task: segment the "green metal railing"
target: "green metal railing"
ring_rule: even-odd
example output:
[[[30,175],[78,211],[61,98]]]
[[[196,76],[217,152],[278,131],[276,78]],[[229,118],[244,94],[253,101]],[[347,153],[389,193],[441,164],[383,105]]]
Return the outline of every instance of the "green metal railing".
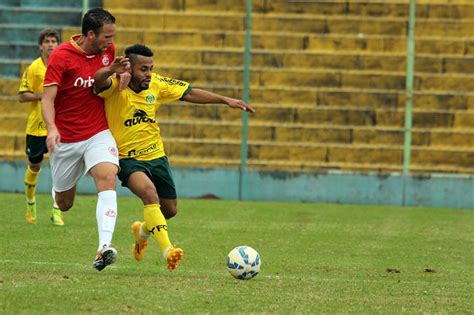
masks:
[[[408,27],[407,46],[407,56],[406,79],[406,92],[405,115],[404,140],[404,153],[403,174],[408,175],[410,171],[411,154],[410,146],[411,148],[412,130],[412,118],[413,96],[414,67],[415,57],[415,45],[414,36],[415,20],[416,0],[410,0],[410,7]]]
[[[82,16],[86,15],[85,14],[89,9],[89,0],[83,0],[82,3]]]
[[[408,31],[407,38],[407,51],[406,84],[405,122],[404,123],[404,149],[403,172],[403,196],[402,204],[406,205],[406,191],[408,178],[410,174],[411,158],[412,128],[413,114],[412,116],[413,106],[413,90],[414,74],[415,52],[415,45],[414,34],[415,22],[416,0],[410,0],[409,11]]]
[[[252,1],[248,0],[246,2],[246,20],[245,27],[246,25],[245,42],[244,60],[243,79],[243,94],[242,98],[244,102],[249,103],[250,77],[251,53],[251,23]],[[243,200],[244,196],[243,192],[244,186],[244,180],[246,172],[246,168],[248,151],[247,141],[248,137],[248,112],[244,111],[242,113],[242,130],[241,149],[240,160],[239,183],[239,200]]]

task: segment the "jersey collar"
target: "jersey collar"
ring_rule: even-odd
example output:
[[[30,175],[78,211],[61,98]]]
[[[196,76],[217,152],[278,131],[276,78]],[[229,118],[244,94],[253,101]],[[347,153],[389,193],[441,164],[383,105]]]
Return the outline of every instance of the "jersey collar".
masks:
[[[92,58],[96,57],[96,54],[89,54],[84,51],[77,43],[78,38],[82,35],[80,34],[76,34],[71,37],[70,42],[73,47],[79,51],[87,58]]]

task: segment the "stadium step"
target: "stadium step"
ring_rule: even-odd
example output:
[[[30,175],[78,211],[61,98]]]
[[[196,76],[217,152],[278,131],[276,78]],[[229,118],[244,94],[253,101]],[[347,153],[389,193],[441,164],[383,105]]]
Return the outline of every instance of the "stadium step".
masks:
[[[255,169],[272,171],[276,169],[298,172],[316,172],[339,171],[374,172],[381,173],[402,172],[402,165],[397,165],[382,163],[349,163],[339,162],[335,163],[323,162],[300,162],[281,160],[263,160],[247,159],[247,166],[250,170]],[[170,156],[170,163],[174,166],[185,166],[192,165],[205,168],[208,167],[239,168],[240,164],[240,160],[234,159],[221,159],[209,158],[203,159],[176,155]],[[441,168],[437,165],[419,164],[412,164],[411,170],[416,173],[430,173],[434,172],[438,173],[443,172],[450,173],[473,174],[474,168],[470,167],[462,167],[447,165],[442,165]]]
[[[26,7],[43,8],[65,8],[63,7],[70,8],[82,8],[82,2],[75,0],[60,0],[62,1],[54,0],[0,0],[0,6]],[[102,5],[102,0],[89,0],[89,7],[96,7]]]
[[[320,170],[324,164],[328,168],[341,163],[350,165],[357,164],[368,168],[369,164],[377,165],[382,161],[392,167],[383,170],[401,168],[402,157],[402,145],[344,144],[303,142],[265,141],[249,140],[249,161],[253,161],[257,164],[262,161],[272,161],[278,164],[283,160],[301,166],[317,163]],[[174,156],[182,157],[191,156],[209,157],[213,159],[238,161],[240,153],[240,141],[228,140],[176,138],[164,137],[165,147],[172,160]],[[412,157],[414,165],[423,165],[424,169],[436,166],[437,171],[451,171],[457,167],[461,167],[463,172],[468,172],[472,166],[471,162],[474,154],[472,146],[464,149],[457,147],[450,148],[444,147],[415,146],[412,151]],[[0,140],[6,145],[1,148],[5,159],[11,156],[19,157],[24,147],[24,134],[6,134],[0,133]]]
[[[295,32],[253,31],[251,40],[253,49],[288,49],[314,51],[395,52],[405,54],[407,40],[405,36],[377,35],[361,34],[354,35],[350,34],[318,34],[303,32],[304,33]],[[148,45],[155,42],[158,47],[174,47],[182,45],[196,47],[219,48],[242,48],[245,44],[245,31],[203,30],[198,31],[191,29],[170,29],[124,28],[118,27],[114,40],[119,46],[124,47],[136,43],[144,43]],[[464,55],[472,49],[474,42],[468,38],[446,37],[421,37],[417,36],[415,45],[417,53],[430,54]],[[81,32],[79,28],[64,28],[63,33],[63,40]],[[0,33],[3,30],[0,25]]]
[[[381,16],[373,17],[367,17],[344,15],[298,14],[287,13],[275,14],[265,14],[253,13],[252,18],[252,30],[259,31],[265,31],[304,32],[324,34],[347,34],[396,35],[401,36],[407,34],[407,18]],[[245,11],[210,11],[206,12],[198,11],[169,11],[126,9],[110,9],[116,17],[120,27],[133,28],[179,29],[186,28],[198,30],[202,29],[215,30],[243,31],[245,24]],[[474,22],[469,19],[462,20],[454,19],[418,18],[417,23],[417,35],[423,36],[474,37]]]
[[[279,14],[284,13],[290,13],[302,15],[309,14],[339,15],[360,16],[373,16],[406,17],[408,14],[408,5],[406,0],[390,1],[377,0],[372,3],[367,3],[368,1],[341,0],[295,1],[272,1],[255,0],[251,2],[255,13]],[[203,0],[179,0],[151,1],[138,1],[133,7],[137,9],[154,10],[195,11],[224,11],[245,12],[245,2],[238,0],[225,1]],[[418,1],[416,12],[418,18],[451,18],[456,19],[469,18],[474,15],[474,6],[472,1],[467,0],[460,2],[448,1]],[[122,0],[104,0],[104,6],[108,8],[121,9],[129,9],[129,2]]]
[[[16,79],[21,78],[21,76],[26,69],[36,57],[35,55],[34,59],[0,59],[0,81],[3,78]]]
[[[248,116],[251,121],[266,123],[284,123],[334,125],[390,127],[404,127],[404,109],[384,109],[379,106],[372,108],[364,107],[308,106],[276,105],[264,103],[257,103],[253,105],[258,113]],[[176,120],[188,120],[195,119],[214,120],[226,122],[240,121],[241,113],[221,105],[201,105],[182,103],[174,103],[161,106],[158,112],[159,119]],[[474,129],[467,124],[474,111],[415,110],[413,114],[413,124],[415,128],[454,128],[467,131]]]
[[[318,144],[307,142],[274,142],[260,141],[249,141],[249,159],[264,160],[284,160],[298,162],[358,163],[362,164],[386,162],[386,164],[401,165],[403,156],[403,146],[383,145],[358,145],[330,144],[326,143]],[[195,140],[175,138],[165,138],[164,141],[167,145],[167,151],[170,156],[176,155],[181,156],[211,156],[224,159],[238,159],[240,152],[240,141]],[[453,148],[434,148],[413,146],[413,164],[419,164],[457,166],[467,168],[472,167],[472,160],[474,152],[471,147],[467,149]]]
[[[371,89],[349,88],[323,88],[276,86],[267,87],[263,86],[251,86],[251,103],[258,103],[283,104],[292,104],[317,106],[336,106],[373,108],[374,106],[383,105],[383,108],[404,108],[405,104],[405,90],[399,90]],[[442,91],[432,90],[434,91],[415,91],[414,98],[414,105],[415,109],[426,110],[453,110],[457,111],[468,110],[474,110],[474,93],[470,92]],[[242,94],[241,84],[231,85],[225,85],[209,84],[209,82],[192,82],[194,87],[201,87],[214,91],[218,93],[240,98]],[[0,78],[0,95],[16,97],[21,79]],[[157,65],[157,70],[161,66]],[[166,69],[172,69],[171,66]]]
[[[247,166],[250,170],[255,169],[272,171],[276,169],[281,170],[285,170],[297,172],[324,172],[332,170],[361,171],[368,171],[389,172],[400,171],[401,167],[394,165],[377,163],[379,164],[341,163],[315,162],[299,162],[283,160],[265,160],[247,159]],[[240,164],[240,160],[236,159],[200,158],[191,157],[176,155],[170,156],[170,162],[172,166],[184,166],[193,165],[204,168],[214,167],[227,168],[239,168]]]
[[[340,51],[344,50],[351,51],[393,52],[406,53],[407,38],[403,36],[386,36],[358,34],[359,35],[333,34],[318,34],[312,35],[300,35],[303,42],[303,49],[310,51],[320,51],[324,50],[333,51]],[[415,41],[416,52],[423,54],[433,54],[464,55],[472,44],[471,40],[453,37],[449,38],[437,37],[433,36],[429,37],[416,36]],[[252,46],[256,48],[268,48],[265,46],[260,47],[258,44],[256,46],[252,40]],[[293,48],[291,45],[289,48]]]
[[[403,145],[404,139],[404,131],[403,127],[362,126],[346,124],[326,124],[311,123],[303,124],[293,123],[263,122],[251,120],[248,127],[248,134],[249,140],[254,140],[282,142],[300,141],[318,143],[360,144],[391,145]],[[239,139],[242,128],[240,121],[224,122],[213,120],[174,120],[160,119],[159,123],[162,135],[173,138],[213,139],[226,140]],[[412,144],[418,146],[433,146],[461,148],[472,148],[474,144],[474,128],[466,130],[451,128],[424,128],[414,127],[412,137]]]
[[[18,133],[24,133],[26,127],[27,117],[27,113],[25,109],[25,112],[21,114],[11,115],[2,115],[2,123],[0,127],[0,132],[2,132],[15,135],[16,137]]]
[[[25,116],[26,118],[26,113],[28,112],[30,104],[26,103],[19,103],[17,97],[0,95],[0,113],[2,113],[2,118],[5,117],[9,117],[13,115],[21,116]]]
[[[274,171],[274,169],[298,172],[325,172],[333,170],[336,171],[359,171],[364,172],[371,171],[381,173],[402,172],[402,164],[374,163],[358,163],[336,162],[297,161],[279,160],[274,159],[270,160],[253,159],[251,158],[247,160],[247,167],[250,169]],[[199,158],[174,154],[169,156],[172,167],[181,166],[207,167],[232,168],[237,169],[240,164],[240,160],[236,159],[221,159],[212,157],[208,158]],[[449,173],[474,174],[474,168],[471,166],[465,167],[443,163],[441,164],[412,163],[411,170],[416,173],[438,173],[442,172]],[[25,159],[25,155],[22,150],[10,151],[0,149],[0,159],[7,160],[20,160]]]
[[[6,42],[17,42],[28,43],[37,45],[39,33],[46,27],[30,24],[0,24],[0,37],[1,41]],[[36,52],[38,55],[38,50]]]
[[[284,142],[296,141],[303,142],[352,144],[403,145],[404,133],[403,126],[367,126],[353,125],[346,123],[298,123],[290,122],[262,121],[252,119],[249,124],[248,131],[249,140]],[[242,128],[240,120],[228,121],[220,121],[203,119],[195,120],[186,120],[181,117],[178,121],[159,117],[159,123],[163,136],[174,138],[188,138],[198,140],[206,139],[231,140],[240,138]],[[474,146],[474,128],[463,128],[441,127],[439,123],[433,123],[436,127],[428,126],[423,119],[423,126],[417,126],[413,127],[412,140],[413,145],[420,146],[470,148]],[[0,133],[14,137],[22,137],[26,124],[26,113],[4,115]]]
[[[406,70],[406,56],[398,53],[382,53],[341,51],[343,52],[284,50],[252,49],[252,66],[261,67],[284,68],[324,68],[336,70],[368,70],[402,72]],[[155,62],[159,64],[168,65],[194,66],[198,65],[215,66],[243,66],[243,49],[231,49],[176,47],[162,47],[150,45],[151,49],[155,52]],[[474,57],[463,57],[452,55],[418,54],[415,60],[415,72],[432,73],[457,73],[472,74],[474,70]],[[127,46],[117,46],[118,51],[123,51]]]
[[[402,53],[383,53],[363,51],[343,51],[339,52],[321,51],[275,50],[261,49],[252,49],[252,64],[257,67],[271,67],[279,69],[286,68],[323,68],[335,70],[361,70],[386,71],[404,73],[406,58]],[[155,59],[160,64],[170,65],[193,66],[199,65],[206,66],[217,66],[221,65],[241,67],[243,62],[243,50],[234,48],[219,49],[215,48],[198,48],[162,47],[150,45],[156,55]],[[427,73],[456,73],[470,75],[474,72],[474,57],[465,57],[452,54],[448,55],[419,54],[415,61],[416,72]],[[8,75],[18,74],[22,70],[20,65],[14,64],[27,62],[22,60],[32,60],[38,56],[37,43],[11,42],[0,42],[0,56],[11,61],[0,63],[0,69],[4,69],[1,73]],[[123,51],[127,45],[118,46],[118,51]],[[457,83],[453,82],[452,85],[456,87]]]
[[[20,86],[21,80],[18,78],[1,78],[0,76],[0,95],[3,96],[15,96],[15,98],[18,94],[18,90]]]
[[[283,68],[253,67],[250,80],[253,84],[261,86],[283,86],[289,84],[300,87],[330,87],[353,88],[370,89],[401,90],[405,89],[405,73],[399,72],[360,70],[337,70],[322,68]],[[159,71],[175,78],[182,78],[189,82],[202,81],[217,84],[224,82],[237,85],[243,83],[243,70],[238,67],[201,66],[175,67],[160,66]],[[470,74],[434,74],[421,72],[416,74],[414,89],[426,91],[430,90],[463,91],[474,91],[474,76]]]
[[[253,67],[251,79],[253,84],[261,86],[282,86],[291,82],[292,85],[300,87],[333,87],[350,88],[396,90],[403,90],[405,85],[405,77],[403,72],[376,71],[370,70],[350,70],[319,68],[306,69],[302,68],[281,68],[259,67]],[[160,63],[156,66],[163,75],[182,79],[192,83],[205,81],[209,84],[219,84],[224,81],[228,84],[238,85],[243,82],[243,70],[239,67],[203,66],[167,66]],[[415,77],[415,90],[444,90],[453,92],[460,91],[474,91],[474,85],[473,74],[433,74],[420,72]]]
[[[355,0],[273,1],[255,0],[253,17],[251,101],[258,113],[249,116],[249,166],[258,169],[309,171],[338,170],[401,171],[403,156],[403,129],[405,98],[406,38],[408,5],[406,0],[364,1]],[[472,165],[473,156],[474,84],[472,79],[474,70],[474,2],[465,0],[418,0],[417,10],[413,143],[413,169],[418,172],[433,171],[474,173]],[[117,52],[132,43],[143,42],[155,51],[155,67],[159,73],[189,81],[197,87],[240,98],[242,94],[242,74],[245,15],[245,1],[186,0],[140,1],[132,6],[124,0],[105,0],[104,4],[117,18]],[[219,105],[192,105],[184,103],[174,103],[160,107],[158,115],[168,152],[180,165],[238,166],[240,151],[241,112]],[[65,12],[60,6],[75,7],[67,14],[62,14],[72,26],[62,31],[63,41],[79,31],[72,15],[80,15],[80,5],[67,0],[56,6],[52,0],[0,0],[2,23],[13,22],[15,27],[0,24],[0,50],[9,52],[0,53],[0,76],[19,77],[25,65],[38,55],[35,36],[44,24],[43,18],[52,12]],[[7,148],[0,147],[0,155],[7,150],[10,157],[24,158],[24,127],[27,109],[16,101],[19,80],[0,79],[0,107],[4,120],[0,135]],[[48,8],[42,13],[34,6],[42,4]],[[52,20],[48,26],[63,24]],[[17,34],[26,31],[30,33],[22,37]]]
[[[0,59],[16,59],[14,58],[22,59],[27,59],[32,60],[38,57],[38,47],[37,43],[33,44],[32,43],[18,42],[6,42],[0,41]]]
[[[0,6],[0,20],[2,24],[21,24],[26,25],[30,24],[38,26],[49,27],[56,27],[59,25],[68,25],[70,26],[79,25],[81,20],[81,8],[67,7],[49,7],[27,6],[24,7],[20,6]]]
[[[404,113],[403,108],[383,108],[376,104],[371,107],[354,105],[354,106],[301,105],[301,104],[276,105],[269,103],[253,103],[258,113],[249,117],[252,121],[266,123],[282,123],[334,125],[390,127],[402,127],[404,123]],[[225,122],[233,122],[241,120],[241,112],[230,109],[226,106],[211,104],[204,105],[181,102],[163,105],[158,112],[159,119],[175,120],[188,119],[215,120]],[[415,109],[413,115],[413,124],[415,128],[455,128],[461,130],[469,130],[473,127],[470,122],[474,115],[474,111],[464,110],[449,110]],[[2,96],[0,100],[0,109],[5,112],[4,119],[8,121],[14,120],[5,131],[11,126],[23,129],[24,124],[18,122],[26,118],[27,106],[16,101],[16,96]]]
[[[4,154],[17,155],[24,154],[25,147],[26,137],[24,133],[14,132],[8,132],[8,133],[0,131],[0,143],[2,144],[0,148],[0,152],[3,152]],[[3,157],[0,155],[0,159]]]

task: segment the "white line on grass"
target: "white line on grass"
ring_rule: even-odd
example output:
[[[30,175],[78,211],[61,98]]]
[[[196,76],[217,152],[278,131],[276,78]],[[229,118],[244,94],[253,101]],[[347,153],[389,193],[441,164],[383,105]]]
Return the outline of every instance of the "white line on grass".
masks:
[[[0,260],[0,264],[28,264],[41,265],[64,266],[77,267],[83,269],[87,269],[92,268],[88,265],[80,264],[79,263],[61,262],[36,261],[15,260]],[[302,277],[287,275],[283,277],[279,275],[262,275],[260,276],[269,279],[280,279],[284,278],[287,279],[299,279],[303,278],[307,279],[322,280],[324,281],[324,279],[320,279],[316,277]],[[214,271],[185,270],[184,272],[191,274],[206,275],[218,276],[226,275],[226,272]],[[125,267],[121,267],[115,265],[107,267],[108,268],[121,269]]]
[[[87,266],[83,264],[66,262],[55,262],[35,261],[14,260],[0,260],[0,264],[9,264],[13,263],[24,264],[47,265],[68,266],[72,266],[82,268],[89,268],[93,265]],[[118,268],[115,266],[111,266],[108,268],[112,267],[113,268]]]

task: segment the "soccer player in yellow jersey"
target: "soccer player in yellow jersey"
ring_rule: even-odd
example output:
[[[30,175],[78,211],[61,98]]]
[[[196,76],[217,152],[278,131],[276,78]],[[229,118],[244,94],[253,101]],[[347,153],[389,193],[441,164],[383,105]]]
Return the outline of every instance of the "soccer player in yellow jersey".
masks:
[[[27,203],[26,222],[34,225],[37,221],[36,210],[36,186],[44,154],[48,152],[46,144],[47,129],[41,113],[41,100],[43,89],[43,83],[48,59],[51,53],[59,45],[59,36],[58,32],[52,29],[46,29],[40,32],[38,43],[40,52],[40,56],[24,71],[19,91],[18,101],[23,102],[30,102],[30,107],[26,130],[26,153],[29,163],[25,175],[25,192]],[[51,214],[51,219],[53,224],[62,226],[64,224],[61,212],[54,202]]]
[[[117,143],[121,169],[118,175],[123,185],[127,187],[143,201],[144,207],[144,222],[135,221],[132,225],[132,229],[135,239],[132,249],[136,260],[141,261],[144,256],[144,251],[148,244],[147,240],[151,234],[160,246],[170,271],[176,269],[184,254],[183,250],[172,245],[169,239],[166,219],[173,217],[177,212],[177,196],[174,182],[165,152],[156,118],[156,111],[161,104],[177,100],[182,100],[195,103],[221,103],[233,108],[254,112],[254,108],[240,100],[223,96],[200,89],[194,89],[186,82],[161,76],[153,72],[153,53],[147,46],[137,44],[125,49],[125,58],[117,57],[111,66],[102,68],[95,74],[94,92],[99,96],[105,99],[106,114],[109,127]],[[127,88],[123,90],[118,90],[119,80],[114,74],[120,74],[126,71],[124,66],[130,61],[132,75],[131,80]]]

